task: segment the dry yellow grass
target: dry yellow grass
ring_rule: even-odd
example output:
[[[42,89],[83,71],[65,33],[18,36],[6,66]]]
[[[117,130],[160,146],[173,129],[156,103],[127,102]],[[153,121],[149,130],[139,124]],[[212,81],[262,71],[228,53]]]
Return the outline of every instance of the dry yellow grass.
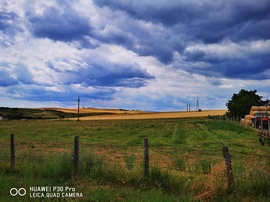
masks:
[[[132,114],[140,113],[143,111],[127,111],[116,109],[108,109],[92,108],[80,108],[80,113],[106,113],[123,114],[127,113]],[[61,111],[67,113],[77,113],[78,111],[78,109],[76,108],[51,108],[52,110],[56,110]]]
[[[115,113],[113,114],[103,115],[89,116],[85,117],[81,117],[80,120],[106,120],[127,119],[150,119],[171,118],[178,118],[197,117],[204,117],[209,115],[213,116],[214,115],[223,115],[228,111],[226,110],[207,110],[199,112],[193,111],[185,112],[187,111],[169,112],[154,112],[132,111],[126,111],[114,109],[101,109],[87,108],[84,108],[80,109],[81,114],[82,113],[94,113],[92,112],[101,113],[105,113],[103,112],[111,113]],[[68,112],[77,113],[77,109],[56,109],[64,112]],[[74,118],[74,120],[76,119],[78,118]]]

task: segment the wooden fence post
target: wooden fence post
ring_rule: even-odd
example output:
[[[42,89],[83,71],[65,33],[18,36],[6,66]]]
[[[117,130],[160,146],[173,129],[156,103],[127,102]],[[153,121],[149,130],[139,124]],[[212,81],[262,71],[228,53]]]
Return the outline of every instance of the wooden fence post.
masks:
[[[270,132],[270,119],[268,117],[268,136]]]
[[[15,145],[14,134],[11,134],[10,138],[10,142],[11,154],[11,171],[14,171],[15,169]]]
[[[259,131],[258,133],[259,139],[260,144],[263,145],[264,145],[263,137],[262,132],[263,131]]]
[[[228,185],[228,189],[229,191],[233,191],[234,187],[234,182],[233,173],[231,161],[231,155],[230,155],[228,147],[225,147],[224,145],[223,150],[223,156],[225,160],[227,172]]]
[[[74,177],[78,177],[79,173],[79,168],[78,170],[79,162],[79,136],[76,136],[74,140],[74,154],[73,158],[74,168]]]
[[[144,176],[145,180],[148,180],[149,178],[149,151],[148,142],[148,138],[146,138],[148,137],[144,138]]]

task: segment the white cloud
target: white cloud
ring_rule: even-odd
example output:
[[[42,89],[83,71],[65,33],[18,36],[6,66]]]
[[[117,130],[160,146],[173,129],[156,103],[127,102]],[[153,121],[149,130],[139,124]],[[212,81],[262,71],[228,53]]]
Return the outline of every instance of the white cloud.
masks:
[[[212,44],[204,44],[202,43],[198,44],[198,43],[190,45],[186,49],[187,52],[200,51],[204,51],[207,56],[206,57],[216,58],[221,60],[230,59],[245,58],[250,55],[253,54],[269,54],[270,52],[270,40],[245,41],[240,43],[236,43],[229,40],[225,40],[220,43]]]

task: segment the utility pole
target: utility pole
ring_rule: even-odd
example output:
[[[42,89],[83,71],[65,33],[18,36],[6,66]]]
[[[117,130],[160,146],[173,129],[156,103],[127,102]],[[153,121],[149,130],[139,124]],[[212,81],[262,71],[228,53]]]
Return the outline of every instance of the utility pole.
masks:
[[[187,111],[190,111],[190,104],[187,104],[186,107],[187,107]]]
[[[80,99],[79,96],[77,102],[78,100],[78,120],[77,120],[79,123],[79,119],[80,113],[79,115],[80,111],[79,113],[80,103]]]
[[[196,111],[199,111],[199,100],[197,100]]]

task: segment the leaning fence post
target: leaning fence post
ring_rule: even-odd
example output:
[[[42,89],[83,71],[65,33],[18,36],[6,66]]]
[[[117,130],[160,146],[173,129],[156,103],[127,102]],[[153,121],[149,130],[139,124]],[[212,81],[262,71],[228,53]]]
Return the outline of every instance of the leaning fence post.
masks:
[[[268,117],[268,135],[270,132],[270,119]]]
[[[14,134],[11,134],[10,138],[10,142],[11,154],[11,171],[14,171],[15,169],[15,145]]]
[[[148,180],[149,178],[149,151],[148,142],[148,138],[146,138],[148,137],[144,138],[144,176],[145,180]]]
[[[227,172],[228,186],[228,190],[231,191],[234,189],[234,182],[233,173],[231,161],[231,155],[230,155],[228,147],[223,146],[223,156],[225,160]]]
[[[79,173],[78,164],[79,166],[79,136],[76,136],[74,140],[74,154],[73,158],[74,168],[74,176],[77,177],[78,177]]]

